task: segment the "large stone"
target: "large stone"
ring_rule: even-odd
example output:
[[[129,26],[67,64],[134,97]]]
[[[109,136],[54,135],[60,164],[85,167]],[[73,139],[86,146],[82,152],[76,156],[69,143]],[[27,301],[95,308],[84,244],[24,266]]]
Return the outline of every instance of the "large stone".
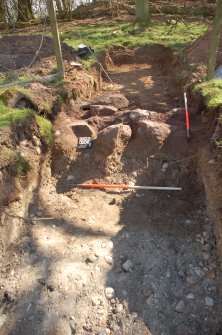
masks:
[[[137,139],[147,143],[148,142],[147,148],[150,153],[153,153],[159,150],[163,145],[167,138],[171,132],[171,127],[168,125],[160,122],[156,122],[147,120],[143,120],[139,121],[138,125],[137,136],[136,134]]]
[[[91,116],[97,116],[95,115],[102,116],[107,116],[112,115],[116,113],[118,109],[116,107],[112,106],[96,105],[91,105],[90,108],[90,112]]]
[[[82,137],[92,137],[94,140],[97,136],[97,132],[96,129],[91,126],[86,122],[84,121],[79,120],[70,124],[69,127],[70,127],[77,138]]]
[[[97,99],[90,101],[87,103],[82,105],[81,107],[84,109],[89,109],[91,105],[104,105],[109,106],[111,105],[119,109],[125,108],[129,106],[129,102],[126,97],[122,94],[118,93],[112,93],[114,94],[105,95],[97,98]]]
[[[141,120],[148,120],[150,115],[150,112],[146,110],[138,109],[134,110],[133,110],[129,112],[129,117],[131,121],[133,121],[137,122]]]
[[[128,143],[130,139],[132,134],[131,129],[128,125],[119,124],[117,125],[112,125],[99,132],[98,137],[96,141],[97,150],[105,154],[109,155],[117,148],[121,150],[125,148]]]

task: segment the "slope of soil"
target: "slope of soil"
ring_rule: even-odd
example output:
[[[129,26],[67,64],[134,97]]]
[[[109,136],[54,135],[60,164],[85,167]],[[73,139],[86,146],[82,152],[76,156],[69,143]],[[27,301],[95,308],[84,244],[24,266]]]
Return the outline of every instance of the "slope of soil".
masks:
[[[24,229],[18,239],[14,238],[12,248],[1,259],[2,264],[0,293],[2,298],[1,322],[0,335],[53,334],[75,335],[96,334],[129,335],[133,334],[172,335],[184,334],[189,335],[217,335],[219,330],[218,314],[219,300],[217,293],[219,271],[212,223],[206,214],[203,185],[198,181],[195,157],[199,144],[206,140],[205,128],[195,128],[199,124],[192,114],[194,129],[192,142],[187,144],[183,110],[176,108],[176,93],[170,76],[171,70],[168,50],[153,47],[134,51],[141,56],[136,63],[132,51],[126,50],[110,50],[109,68],[112,79],[118,87],[130,99],[130,109],[144,106],[155,111],[149,114],[161,137],[166,129],[172,129],[162,148],[151,148],[153,142],[132,137],[125,149],[119,146],[110,156],[101,155],[102,143],[96,142],[92,150],[76,152],[76,159],[67,161],[62,153],[44,161],[32,200],[29,204],[25,219],[21,218],[20,201],[14,203],[7,211],[7,225],[11,214]],[[177,193],[150,191],[142,192],[89,190],[74,187],[74,183],[91,182],[134,184],[141,185],[182,186],[183,190]],[[127,124],[126,111],[122,110],[114,117],[90,117],[81,112],[83,118],[101,130],[111,123]],[[73,115],[64,117],[63,124],[73,123]]]
[[[17,69],[21,69],[25,68],[30,65],[34,65],[38,62],[44,62],[44,59],[55,55],[52,38],[46,36],[42,37],[41,35],[27,36],[7,36],[0,39],[0,71],[12,71]],[[64,59],[70,61],[75,60],[76,56],[74,50],[65,44],[62,44],[62,50]],[[39,51],[36,58],[35,57],[35,62],[32,63],[37,51]]]

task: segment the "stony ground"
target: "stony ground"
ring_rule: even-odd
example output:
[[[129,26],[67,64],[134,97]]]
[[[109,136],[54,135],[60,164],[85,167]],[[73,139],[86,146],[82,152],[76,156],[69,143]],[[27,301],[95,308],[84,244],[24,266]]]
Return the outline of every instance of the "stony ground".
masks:
[[[2,304],[0,320],[0,335],[10,335],[51,334],[55,335],[88,334],[143,335],[147,334],[160,335],[218,335],[218,313],[217,282],[218,268],[212,223],[206,215],[202,188],[198,183],[194,168],[189,160],[176,163],[173,157],[164,155],[152,155],[148,158],[143,156],[144,151],[132,144],[117,161],[115,156],[108,163],[110,169],[102,170],[93,150],[89,152],[80,152],[75,161],[68,165],[64,162],[63,169],[56,169],[56,157],[51,161],[49,157],[44,160],[33,196],[31,190],[27,190],[30,200],[25,220],[21,218],[22,212],[19,207],[22,199],[18,200],[5,212],[15,216],[14,220],[23,227],[23,232],[20,240],[1,261],[1,273],[0,290],[2,298]],[[160,67],[156,69],[151,61],[149,65],[143,65],[113,68],[112,77],[129,99],[132,106],[145,107],[160,112],[165,112],[175,107],[177,102],[173,93],[169,91],[170,80],[162,71]],[[75,188],[72,184],[93,180],[93,175],[108,183],[120,182],[142,184],[165,182],[185,187],[182,192],[153,191],[139,192],[117,190],[116,192]],[[158,98],[158,103],[155,107],[155,98],[149,96],[149,84],[151,90]],[[161,85],[165,87],[166,91],[161,90]],[[185,152],[187,144],[183,144]]]

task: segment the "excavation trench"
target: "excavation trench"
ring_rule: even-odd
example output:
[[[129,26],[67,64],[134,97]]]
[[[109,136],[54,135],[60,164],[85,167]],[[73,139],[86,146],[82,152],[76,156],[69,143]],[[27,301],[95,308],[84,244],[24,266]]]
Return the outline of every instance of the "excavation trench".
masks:
[[[117,89],[129,99],[129,108],[111,116],[85,118],[89,124],[101,130],[111,125],[128,126],[132,133],[127,144],[122,139],[110,154],[104,149],[102,141],[96,142],[91,150],[80,150],[75,153],[55,148],[52,156],[43,161],[39,181],[28,209],[28,219],[21,243],[14,248],[14,272],[2,280],[5,291],[9,292],[5,307],[10,316],[10,322],[6,322],[0,333],[14,335],[27,334],[125,334],[182,335],[219,334],[218,308],[219,304],[217,292],[218,282],[218,266],[213,224],[206,212],[204,188],[198,176],[197,149],[204,137],[199,138],[194,131],[193,142],[187,143],[182,109],[178,108],[178,97],[173,81],[172,55],[167,49],[157,46],[132,50],[112,48],[106,56],[106,65]],[[83,182],[147,185],[180,186],[184,189],[178,192],[152,191],[145,192],[100,190],[75,188],[74,184]],[[139,125],[129,118],[129,111],[137,108],[148,109],[155,137],[138,136]],[[10,293],[15,299],[14,303],[10,302]],[[14,307],[10,312],[10,304]]]

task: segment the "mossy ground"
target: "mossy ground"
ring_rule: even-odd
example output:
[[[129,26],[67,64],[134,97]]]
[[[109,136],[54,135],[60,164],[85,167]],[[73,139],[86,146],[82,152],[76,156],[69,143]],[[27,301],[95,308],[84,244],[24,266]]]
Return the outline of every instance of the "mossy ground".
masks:
[[[194,89],[194,92],[200,92],[204,99],[204,102],[207,108],[212,109],[218,108],[218,107],[222,106],[222,80],[217,79],[213,79],[213,80],[208,81],[197,85]]]

